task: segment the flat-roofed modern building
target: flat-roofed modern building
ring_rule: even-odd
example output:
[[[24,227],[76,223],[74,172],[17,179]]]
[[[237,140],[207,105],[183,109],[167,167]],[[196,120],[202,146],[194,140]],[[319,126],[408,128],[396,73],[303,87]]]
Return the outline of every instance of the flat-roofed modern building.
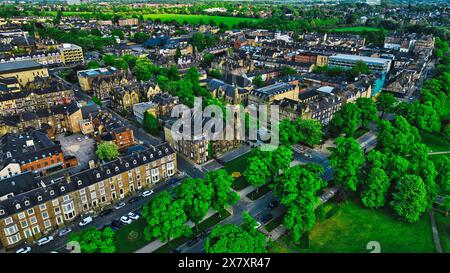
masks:
[[[391,65],[392,60],[388,59],[378,58],[362,56],[357,55],[337,54],[329,57],[328,62],[328,66],[333,67],[340,67],[345,69],[349,69],[353,68],[358,61],[364,62],[369,68],[371,70],[375,72],[389,72]]]
[[[24,61],[18,61],[12,62],[0,63],[0,78],[4,78],[15,77],[21,86],[23,86],[30,82],[34,81],[35,77],[49,77],[48,69],[44,67],[40,64],[33,60],[26,60]]]
[[[72,44],[63,43],[59,48],[59,50],[61,54],[61,60],[64,64],[68,64],[83,63],[84,61],[84,57],[82,47]]]
[[[78,71],[77,74],[78,80],[82,91],[91,91],[92,89],[92,82],[95,80],[107,78],[111,79],[116,78],[118,78],[121,74],[120,70],[119,70],[114,67],[110,67],[106,68],[100,68]]]
[[[283,82],[279,82],[271,85],[260,88],[250,91],[248,99],[248,105],[271,104],[275,100],[280,100],[284,98],[288,98],[298,102],[299,85],[296,85]]]

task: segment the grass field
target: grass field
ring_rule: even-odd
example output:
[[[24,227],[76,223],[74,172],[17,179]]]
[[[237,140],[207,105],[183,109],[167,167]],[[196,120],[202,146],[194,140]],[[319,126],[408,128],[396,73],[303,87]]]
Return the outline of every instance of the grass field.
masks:
[[[444,253],[450,253],[450,216],[445,217],[445,216],[439,213],[435,213],[435,217],[441,243],[442,247]]]
[[[203,20],[203,22],[207,23],[211,20],[215,22],[218,26],[221,22],[230,27],[241,22],[257,22],[262,19],[251,18],[233,17],[220,16],[200,15],[176,14],[141,14],[137,14],[138,16],[143,15],[144,19],[149,19],[154,20],[159,19],[162,21],[168,21],[175,20],[180,23],[182,23],[185,21],[192,24],[196,24]],[[91,15],[94,13],[91,12],[63,12],[63,16]],[[123,17],[130,17],[134,14],[121,12],[117,14]],[[52,16],[56,16],[57,12],[55,11],[45,12],[45,15]],[[103,13],[109,15],[114,15],[111,13]]]
[[[115,232],[116,252],[119,253],[130,253],[135,251],[141,248],[150,242],[145,240],[144,236],[143,231],[146,225],[145,219],[141,217],[141,218],[134,222],[128,225],[125,225]]]
[[[330,31],[337,32],[360,32],[367,31],[367,32],[374,31],[378,31],[382,29],[370,27],[359,26],[357,27],[350,27],[338,28],[330,29]]]
[[[247,160],[254,154],[251,152],[249,152],[233,160],[228,162],[224,165],[224,170],[228,172],[227,173],[231,175],[234,172],[239,172],[241,175],[240,177],[236,178],[233,184],[233,189],[238,190],[238,191],[243,189],[250,185],[249,184],[244,178],[242,174],[246,168],[247,166]]]
[[[450,151],[450,142],[446,141],[445,137],[439,134],[435,133],[424,133],[421,135],[423,143],[427,145],[433,152],[446,151]]]
[[[322,253],[366,253],[370,252],[366,248],[368,242],[373,241],[379,242],[381,246],[381,252],[392,253],[401,252],[435,252],[432,236],[430,219],[426,212],[417,223],[411,224],[400,221],[395,217],[389,209],[385,209],[371,210],[363,208],[351,201],[346,201],[332,217],[316,224],[310,233],[308,249],[302,249],[294,245],[291,241],[289,237],[285,236],[280,237],[271,251]]]

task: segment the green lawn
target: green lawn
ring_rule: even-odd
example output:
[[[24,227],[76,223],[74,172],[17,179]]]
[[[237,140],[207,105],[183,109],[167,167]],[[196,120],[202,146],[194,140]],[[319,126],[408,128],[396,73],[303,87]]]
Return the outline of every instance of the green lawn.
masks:
[[[203,231],[208,229],[211,228],[227,218],[231,215],[227,210],[222,210],[224,211],[219,212],[199,223],[198,228],[199,229],[193,228],[193,232],[191,236],[187,237],[183,236],[174,240],[170,242],[170,245],[166,244],[161,247],[155,251],[153,252],[156,253],[168,253],[179,246],[187,242],[188,240],[197,235]]]
[[[435,212],[435,216],[436,222],[439,234],[440,240],[442,247],[444,253],[450,253],[450,216],[445,217],[445,216],[440,213]]]
[[[358,32],[369,31],[367,32],[374,31],[378,31],[382,29],[370,27],[358,26],[356,27],[348,27],[338,28],[330,29],[330,31],[337,32]]]
[[[198,15],[174,14],[145,14],[144,17],[146,19],[153,19],[151,20],[159,19],[162,21],[166,21],[175,20],[180,23],[184,21],[195,24],[199,23],[202,19],[205,23],[209,23],[210,20],[214,21],[217,24],[223,23],[228,26],[232,27],[240,22],[257,22],[261,20],[259,19],[250,18],[232,17],[218,16]]]
[[[233,184],[233,189],[238,191],[243,189],[250,185],[249,184],[244,178],[242,175],[247,166],[247,161],[253,154],[253,152],[249,152],[233,160],[228,162],[224,165],[224,170],[228,172],[227,173],[231,175],[234,172],[239,172],[240,176],[236,178]]]
[[[417,223],[411,224],[400,221],[393,215],[391,209],[382,209],[372,210],[363,208],[351,201],[346,201],[334,215],[329,219],[316,223],[313,229],[310,233],[308,249],[303,249],[293,244],[288,236],[282,236],[276,242],[272,250],[280,249],[286,252],[330,253],[366,253],[370,252],[366,248],[368,242],[373,241],[379,242],[381,246],[381,252],[395,253],[412,252],[435,252],[432,236],[430,219],[426,212]]]
[[[450,151],[450,142],[446,141],[445,137],[437,133],[423,133],[421,136],[424,144],[426,144],[433,152],[444,151]]]
[[[146,225],[145,219],[141,217],[136,221],[128,225],[125,225],[115,232],[116,250],[117,253],[131,253],[141,248],[150,242],[145,240],[144,236],[143,231]]]

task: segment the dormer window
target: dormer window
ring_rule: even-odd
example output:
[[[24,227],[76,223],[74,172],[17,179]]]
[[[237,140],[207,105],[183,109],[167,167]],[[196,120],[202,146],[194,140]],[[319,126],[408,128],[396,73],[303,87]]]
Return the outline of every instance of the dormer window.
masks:
[[[116,173],[117,172],[119,171],[119,167],[116,166],[115,169]]]
[[[21,207],[22,206],[18,203],[15,205],[16,209],[20,209]]]
[[[147,159],[145,155],[143,158],[143,161],[146,161]]]
[[[133,164],[136,165],[137,163],[137,161],[135,160],[133,160]]]
[[[0,215],[4,215],[5,213],[6,212],[2,209],[0,209]]]
[[[109,175],[111,173],[109,169],[105,172]]]
[[[65,187],[63,186],[60,188],[61,192],[64,192],[65,191]]]
[[[50,192],[50,196],[51,194],[53,197],[54,193],[54,190],[51,190]]]
[[[37,198],[38,201],[42,201],[42,196],[39,195]]]
[[[101,177],[99,172],[98,174],[97,172],[96,177],[96,178],[100,178]]]
[[[153,154],[150,154],[150,158],[153,158]]]
[[[27,200],[24,202],[26,206],[29,206],[30,204],[29,200]]]
[[[158,155],[162,155],[162,152],[160,151],[158,151]]]
[[[77,183],[80,187],[82,185],[82,181],[80,180],[78,180]]]
[[[165,152],[168,153],[168,148],[165,148]]]
[[[129,163],[127,163],[129,162],[125,163],[125,167],[129,167]]]

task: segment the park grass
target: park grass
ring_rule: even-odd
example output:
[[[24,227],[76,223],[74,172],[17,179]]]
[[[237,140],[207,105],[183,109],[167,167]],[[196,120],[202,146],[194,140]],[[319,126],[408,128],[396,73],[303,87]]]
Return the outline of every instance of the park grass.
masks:
[[[444,253],[450,253],[450,218],[448,215],[447,217],[440,213],[434,213],[437,227],[438,228],[439,236],[443,252]]]
[[[245,179],[242,175],[247,166],[247,160],[255,154],[251,151],[243,155],[228,162],[224,164],[224,169],[227,173],[231,175],[234,172],[238,172],[241,174],[239,177],[235,178],[235,180],[233,184],[233,189],[238,191],[243,189],[249,186],[250,185]]]
[[[144,233],[144,229],[146,225],[146,221],[142,216],[137,220],[130,224],[122,226],[119,230],[115,231],[115,244],[117,253],[131,253],[143,247],[151,241],[145,240]],[[129,238],[130,233],[135,233],[137,236],[130,236]]]
[[[223,210],[216,213],[210,217],[198,224],[197,228],[192,228],[192,232],[191,236],[183,236],[171,241],[170,244],[167,243],[156,250],[152,253],[170,253],[172,250],[185,243],[195,236],[199,235],[203,231],[209,229],[213,227],[230,216],[231,214],[227,210]]]
[[[301,252],[327,252],[350,253],[359,253],[370,252],[366,248],[367,243],[371,241],[378,241],[381,245],[381,252],[390,252],[394,253],[403,252],[435,252],[432,236],[430,220],[427,213],[424,213],[418,222],[412,224],[401,221],[396,217],[390,209],[366,209],[357,204],[352,201],[346,201],[335,214],[331,218],[316,224],[310,234],[310,248]]]
[[[357,33],[365,31],[369,32],[374,31],[379,31],[382,29],[378,28],[369,27],[361,26],[358,26],[354,27],[348,27],[336,28],[330,29],[330,31],[335,32],[357,32]]]
[[[214,21],[217,25],[223,23],[229,27],[233,27],[233,25],[236,25],[241,22],[257,22],[261,20],[253,18],[231,17],[221,16],[199,15],[175,14],[143,14],[144,19],[149,19],[154,20],[159,19],[162,21],[170,21],[174,20],[179,23],[183,23],[185,21],[191,24],[198,24],[202,20],[207,25],[210,21]]]
[[[429,147],[433,152],[446,151],[450,151],[450,142],[448,142],[444,136],[438,133],[422,133],[421,135],[423,143]]]

